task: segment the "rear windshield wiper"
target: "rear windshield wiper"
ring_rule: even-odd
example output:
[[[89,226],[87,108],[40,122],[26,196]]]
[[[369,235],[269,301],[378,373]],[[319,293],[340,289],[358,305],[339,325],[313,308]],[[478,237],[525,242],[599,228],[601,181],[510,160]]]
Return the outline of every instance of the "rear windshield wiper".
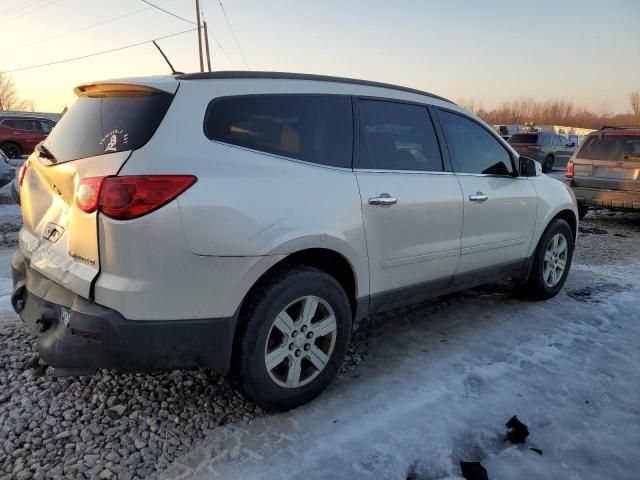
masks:
[[[57,160],[53,154],[41,143],[36,146],[37,153],[40,158],[44,158],[50,161],[50,163],[55,163],[58,161]]]

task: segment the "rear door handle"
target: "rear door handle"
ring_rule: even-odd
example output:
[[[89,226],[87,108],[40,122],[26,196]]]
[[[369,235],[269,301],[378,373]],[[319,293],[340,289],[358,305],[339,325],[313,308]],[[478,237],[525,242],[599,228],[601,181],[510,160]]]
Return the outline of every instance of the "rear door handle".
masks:
[[[475,194],[469,195],[469,200],[471,201],[478,202],[482,202],[487,201],[489,197],[488,196],[483,194],[483,192],[478,192]]]
[[[382,193],[376,197],[369,198],[368,203],[375,206],[389,206],[393,205],[397,203],[397,198],[393,197],[386,193]]]

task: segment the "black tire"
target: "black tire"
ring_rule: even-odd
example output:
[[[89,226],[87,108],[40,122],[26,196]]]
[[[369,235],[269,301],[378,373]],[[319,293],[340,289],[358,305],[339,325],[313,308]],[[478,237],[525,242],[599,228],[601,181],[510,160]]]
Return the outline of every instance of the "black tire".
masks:
[[[8,158],[13,159],[21,157],[23,151],[20,145],[14,142],[6,142],[0,145],[0,150],[2,150]]]
[[[543,234],[539,242],[534,255],[533,264],[527,281],[519,287],[523,297],[533,300],[543,300],[551,298],[558,294],[565,282],[570,270],[574,249],[574,242],[573,233],[569,225],[565,220],[560,219],[556,219],[552,221]],[[552,240],[558,234],[563,235],[567,243],[567,251],[565,268],[556,284],[551,287],[546,283],[544,277],[544,266],[545,254]]]
[[[582,220],[587,214],[589,210],[589,209],[587,206],[583,205],[579,205],[578,207],[578,211],[579,219]]]
[[[251,294],[239,320],[238,353],[234,360],[235,380],[246,397],[266,410],[277,411],[285,411],[303,404],[314,398],[327,388],[337,374],[346,354],[351,334],[352,322],[350,303],[341,285],[331,275],[310,267],[295,267],[277,273]],[[332,351],[326,364],[309,383],[293,388],[280,385],[272,377],[266,366],[266,350],[272,328],[276,318],[286,307],[300,298],[311,295],[320,298],[330,306],[336,319],[336,333]],[[301,362],[308,362],[307,369],[313,368],[306,353],[302,353]],[[281,367],[290,368],[292,357],[285,359]],[[283,345],[294,340],[284,336]],[[293,321],[301,321],[302,313]],[[318,337],[312,342],[321,341],[322,337]]]
[[[542,166],[542,172],[544,173],[548,173],[552,171],[553,169],[554,162],[554,158],[551,154],[545,158],[545,159]]]

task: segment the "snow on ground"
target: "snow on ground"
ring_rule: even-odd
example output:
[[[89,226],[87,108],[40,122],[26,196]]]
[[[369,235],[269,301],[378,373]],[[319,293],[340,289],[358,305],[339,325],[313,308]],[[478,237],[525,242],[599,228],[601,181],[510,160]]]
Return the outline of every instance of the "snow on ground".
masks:
[[[528,303],[513,298],[508,287],[489,287],[457,295],[383,320],[370,341],[367,362],[316,401],[289,413],[263,417],[247,425],[229,425],[214,432],[207,441],[167,472],[166,476],[191,476],[195,478],[308,479],[344,478],[425,479],[460,478],[459,461],[481,461],[492,479],[637,479],[636,456],[640,449],[640,321],[638,314],[640,294],[640,263],[614,266],[595,272],[587,265],[576,264],[563,294],[547,302]],[[515,414],[532,432],[525,445],[514,446],[504,441],[505,422]],[[528,449],[541,448],[542,456]]]

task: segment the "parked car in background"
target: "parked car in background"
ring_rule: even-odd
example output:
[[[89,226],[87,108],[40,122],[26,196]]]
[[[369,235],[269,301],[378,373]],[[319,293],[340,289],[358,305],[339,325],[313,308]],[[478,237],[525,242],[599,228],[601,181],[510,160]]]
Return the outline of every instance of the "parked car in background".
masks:
[[[54,121],[44,118],[20,116],[2,116],[0,119],[0,149],[10,158],[19,158],[23,155],[27,155],[33,152],[35,146],[46,138],[55,125]]]
[[[0,151],[0,188],[4,187],[4,186],[10,182],[15,178],[16,172],[15,168],[11,165],[10,160],[4,153],[1,149]]]
[[[620,128],[610,127],[590,134],[568,164],[565,175],[566,181],[575,193],[581,218],[585,216],[589,207],[599,207],[626,210],[640,210],[640,128]]]
[[[530,133],[520,133],[512,135],[507,141],[519,154],[533,159],[539,162],[542,166],[542,171],[545,173],[551,172],[554,166],[563,167],[565,166],[575,151],[576,145],[570,142],[567,137],[553,133],[541,132]]]
[[[246,396],[266,409],[285,410],[309,401],[330,385],[345,358],[354,322],[374,312],[504,278],[514,278],[523,294],[534,299],[553,298],[562,288],[570,269],[578,224],[576,202],[567,185],[541,174],[539,163],[520,156],[486,123],[449,100],[418,90],[373,82],[312,75],[265,72],[213,72],[126,80],[78,86],[78,99],[20,171],[23,224],[13,262],[13,307],[38,339],[40,357],[62,375],[90,374],[97,368],[137,370],[201,366],[231,373]]]

